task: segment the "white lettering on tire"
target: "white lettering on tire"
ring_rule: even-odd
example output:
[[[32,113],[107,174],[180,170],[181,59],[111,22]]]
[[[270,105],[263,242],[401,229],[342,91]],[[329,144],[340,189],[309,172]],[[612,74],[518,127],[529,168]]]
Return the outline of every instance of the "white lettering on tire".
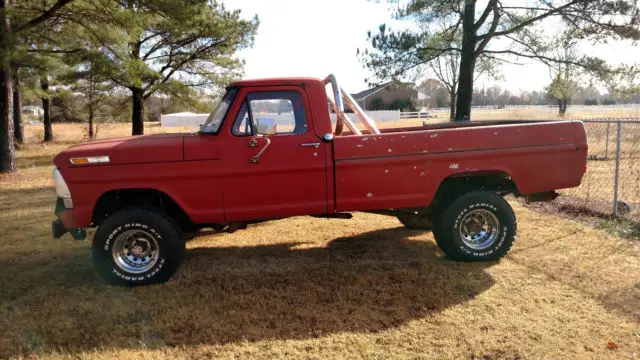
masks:
[[[498,242],[493,244],[490,248],[482,251],[475,251],[463,245],[459,245],[459,249],[469,255],[476,257],[480,257],[489,256],[502,247],[506,239],[507,234],[508,230],[508,226],[506,224],[502,229],[500,238]],[[499,217],[497,211],[497,207],[491,203],[482,202],[478,203],[471,204],[464,208],[457,216],[454,222],[453,230],[455,230],[456,234],[459,232],[459,228],[461,219],[470,211],[477,208],[483,208],[491,210]]]
[[[106,252],[110,252],[110,245],[113,239],[123,230],[134,228],[141,228],[153,234],[159,241],[163,238],[155,229],[148,226],[149,225],[134,222],[121,225],[117,227],[108,235],[103,248]],[[127,281],[144,281],[145,279],[149,279],[153,277],[162,269],[165,262],[165,258],[161,256],[158,261],[157,265],[149,272],[143,275],[131,275],[121,272],[120,269],[112,264],[112,272],[117,276]],[[112,261],[111,256],[108,261]]]

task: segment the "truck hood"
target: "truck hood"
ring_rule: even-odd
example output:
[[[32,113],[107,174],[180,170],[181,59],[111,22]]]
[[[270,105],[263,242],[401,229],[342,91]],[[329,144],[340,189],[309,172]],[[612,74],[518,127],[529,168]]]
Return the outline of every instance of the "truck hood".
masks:
[[[158,134],[150,135],[105,139],[90,141],[86,143],[69,147],[58,155],[54,160],[54,164],[59,168],[72,166],[69,159],[75,157],[108,156],[110,162],[92,165],[81,165],[84,166],[93,166],[127,164],[132,164],[179,161],[183,161],[183,138],[184,134]]]

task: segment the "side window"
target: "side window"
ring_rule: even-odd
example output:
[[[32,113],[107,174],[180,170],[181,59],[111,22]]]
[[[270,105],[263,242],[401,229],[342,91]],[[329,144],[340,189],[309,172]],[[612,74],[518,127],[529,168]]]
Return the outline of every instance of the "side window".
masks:
[[[302,98],[298,92],[294,91],[271,91],[269,92],[259,92],[249,93],[247,97],[250,109],[249,113],[254,125],[257,134],[272,135],[303,134],[307,131],[306,115]]]
[[[232,134],[236,136],[249,136],[253,134],[253,125],[250,119],[250,115],[247,109],[247,103],[245,102],[242,106],[237,115],[232,127]]]

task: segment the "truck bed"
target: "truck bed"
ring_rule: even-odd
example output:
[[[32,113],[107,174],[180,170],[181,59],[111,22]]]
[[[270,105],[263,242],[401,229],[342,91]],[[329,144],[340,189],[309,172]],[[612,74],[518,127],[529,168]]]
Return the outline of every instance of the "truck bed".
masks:
[[[393,207],[415,207],[429,205],[438,187],[446,178],[471,174],[496,173],[511,177],[519,193],[523,195],[571,187],[579,185],[585,170],[587,145],[583,122],[557,121],[500,121],[435,124],[421,127],[382,130],[378,135],[371,134],[338,136],[334,141],[336,207],[337,211],[381,209]]]

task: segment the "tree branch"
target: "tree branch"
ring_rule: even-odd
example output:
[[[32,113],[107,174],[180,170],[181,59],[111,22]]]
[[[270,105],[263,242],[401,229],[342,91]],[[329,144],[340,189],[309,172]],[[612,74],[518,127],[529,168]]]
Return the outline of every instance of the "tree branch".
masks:
[[[73,49],[65,50],[59,49],[55,50],[51,49],[28,49],[27,52],[39,53],[60,54],[69,54],[81,52],[85,50],[86,49],[80,48],[75,48],[77,49]]]
[[[492,0],[490,1],[489,1],[485,9],[480,17],[477,21],[473,26],[476,30],[482,26],[486,20],[493,9],[493,0]]]
[[[166,82],[170,79],[172,75],[188,62],[196,59],[205,52],[214,47],[218,46],[226,41],[226,38],[223,38],[222,40],[215,42],[194,51],[190,56],[183,60],[172,66],[171,60],[161,69],[160,74],[167,70],[171,69],[160,82],[155,81],[148,84],[142,91],[145,92],[150,89],[157,84],[162,84]],[[152,90],[149,94],[153,93]]]
[[[58,0],[52,7],[45,11],[39,16],[18,27],[14,31],[17,33],[28,28],[35,26],[47,20],[53,16],[57,11],[66,5],[75,0]]]
[[[424,59],[413,64],[405,67],[401,68],[392,75],[395,76],[403,73],[418,66],[429,62],[437,58],[450,50],[446,49],[443,49],[436,54],[426,59]]]
[[[535,56],[539,56],[539,52],[529,44],[514,37],[509,35],[506,35],[505,37],[515,42],[516,43],[521,45],[525,47],[525,49]],[[550,67],[552,65],[542,59],[538,59],[541,61],[546,65]]]
[[[490,0],[489,3],[492,9],[493,13],[493,17],[491,26],[487,33],[488,34],[493,34],[497,28],[499,23],[500,15],[498,4],[498,0]],[[474,58],[477,58],[483,51],[487,44],[493,36],[489,36],[482,38],[482,40],[474,52]]]
[[[79,21],[73,17],[62,17],[65,19],[74,23],[75,23],[88,31],[94,38],[99,41],[101,45],[112,53],[114,57],[119,58],[117,59],[122,59],[122,57],[108,44],[89,26],[85,24],[81,21]]]
[[[500,61],[508,64],[521,66],[525,64],[521,63],[520,63],[504,59],[494,56],[487,54],[486,50],[482,55],[484,59],[485,58],[490,59],[497,61]]]
[[[546,64],[551,63],[570,65],[576,66],[589,71],[593,71],[593,68],[589,67],[587,64],[577,61],[566,59],[553,58],[545,55],[537,54],[528,54],[520,52],[513,50],[485,50],[485,53],[494,54],[506,54],[532,59],[536,59]],[[615,70],[600,69],[602,72],[611,73],[615,73]]]
[[[584,0],[573,0],[568,3],[556,8],[554,8],[543,14],[533,17],[514,26],[506,30],[492,33],[489,32],[485,34],[478,37],[479,39],[483,39],[487,37],[495,37],[510,34],[519,30],[531,24],[555,14],[559,13],[568,8],[578,3],[586,1]]]

